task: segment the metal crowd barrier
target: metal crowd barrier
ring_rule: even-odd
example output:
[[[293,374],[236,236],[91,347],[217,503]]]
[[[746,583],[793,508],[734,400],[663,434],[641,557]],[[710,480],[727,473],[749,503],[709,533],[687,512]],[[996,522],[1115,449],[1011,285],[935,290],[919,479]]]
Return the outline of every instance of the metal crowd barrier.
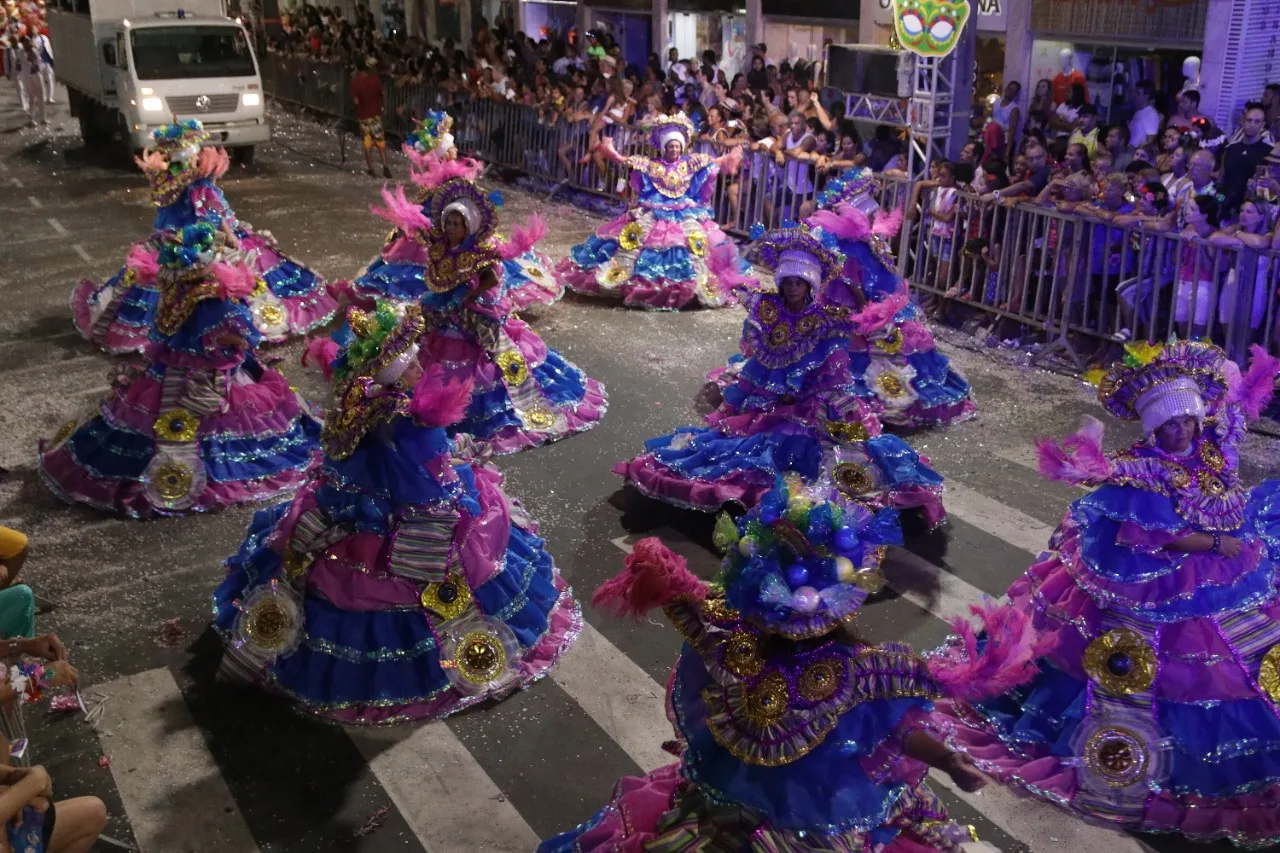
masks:
[[[952,228],[939,230],[928,218],[932,189],[908,212],[895,248],[901,270],[919,293],[944,302],[952,313],[984,314],[998,336],[1039,337],[1043,345],[1034,359],[1060,358],[1079,371],[1101,343],[1193,337],[1214,340],[1242,364],[1254,342],[1274,351],[1277,344],[1277,287],[1280,282],[1280,252],[1215,246],[1174,232],[1164,234],[1111,224],[1026,203],[1011,208],[983,203],[975,196],[959,195]],[[598,134],[608,134],[621,155],[655,155],[644,131],[607,124],[594,130],[589,122],[570,123],[526,105],[474,98],[423,85],[399,85],[384,79],[386,98],[384,124],[389,137],[403,139],[427,108],[448,108],[455,120],[454,138],[460,151],[494,165],[544,180],[553,194],[564,188],[616,198],[628,196],[627,169],[589,154]],[[773,152],[746,148],[738,173],[721,173],[706,202],[725,231],[744,236],[757,222],[769,228],[806,217],[829,176],[791,158],[778,163]],[[275,99],[333,117],[355,130],[348,75],[342,67],[272,54],[262,63],[265,91]],[[913,184],[902,177],[879,176],[880,202],[885,210],[909,206]],[[717,156],[727,149],[702,140],[695,149]],[[975,252],[975,239],[988,241],[986,255]]]
[[[1278,294],[1280,290],[1280,252],[1221,245],[1174,230],[1164,232],[1108,223],[1084,213],[1064,213],[1025,202],[1010,208],[982,203],[976,196],[959,195],[954,225],[940,234],[920,213],[929,209],[932,191],[926,191],[915,215],[903,228],[903,266],[916,290],[946,301],[952,312],[978,312],[1038,331],[1047,345],[1037,353],[1036,360],[1059,355],[1079,370],[1085,368],[1088,356],[1106,342],[1118,344],[1133,340],[1162,341],[1172,336],[1210,340],[1220,345],[1239,363],[1247,362],[1249,346],[1257,343],[1273,353],[1280,343]]]

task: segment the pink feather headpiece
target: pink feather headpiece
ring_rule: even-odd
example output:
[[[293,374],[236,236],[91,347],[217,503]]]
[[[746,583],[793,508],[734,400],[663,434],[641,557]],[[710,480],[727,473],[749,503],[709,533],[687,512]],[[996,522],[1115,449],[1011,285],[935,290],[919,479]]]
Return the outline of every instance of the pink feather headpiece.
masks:
[[[411,164],[411,181],[425,191],[430,191],[455,178],[462,178],[468,181],[475,181],[484,170],[484,164],[472,158],[445,159],[432,154],[422,154],[410,148],[405,153]]]

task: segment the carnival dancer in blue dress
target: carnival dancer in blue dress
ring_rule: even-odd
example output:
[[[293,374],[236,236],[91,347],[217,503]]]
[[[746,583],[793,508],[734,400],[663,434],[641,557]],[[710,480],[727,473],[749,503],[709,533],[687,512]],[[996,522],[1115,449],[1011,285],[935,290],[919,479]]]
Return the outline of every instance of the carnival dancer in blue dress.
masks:
[[[419,308],[382,304],[372,315],[350,308],[351,344],[339,351],[328,342],[308,347],[337,381],[335,407],[324,428],[324,458],[292,501],[258,512],[238,553],[227,561],[227,576],[214,595],[215,627],[224,639],[223,671],[289,698],[303,711],[331,721],[352,724],[383,724],[443,717],[482,701],[501,698],[546,676],[582,628],[580,610],[524,510],[502,492],[502,475],[469,451],[463,463],[442,427],[462,416],[471,395],[466,383],[444,384],[439,367],[423,375],[417,359],[424,322]]]
[[[885,425],[909,430],[960,423],[977,415],[969,384],[937,349],[923,313],[909,297],[906,281],[899,274],[886,240],[896,236],[901,224],[901,210],[886,214],[879,210],[873,173],[858,166],[832,180],[818,198],[821,208],[804,222],[834,236],[845,259],[841,274],[819,295],[821,300],[857,311],[848,348],[855,393],[869,405]],[[734,355],[728,366],[711,372],[707,379],[722,388],[733,381],[742,360]]]
[[[880,570],[886,535],[896,526],[835,493],[802,492],[780,485],[741,521],[723,526],[728,554],[713,586],[691,575],[682,559],[653,538],[638,541],[622,573],[596,591],[595,604],[637,618],[658,605],[685,640],[667,687],[667,708],[677,738],[670,748],[680,760],[642,776],[621,778],[609,803],[587,822],[540,845],[539,853],[693,853],[697,851],[788,851],[792,853],[914,853],[995,850],[974,837],[972,828],[955,824],[923,780],[931,766],[947,774],[960,789],[973,792],[988,782],[967,758],[946,748],[925,730],[932,701],[944,695],[981,695],[984,686],[1015,683],[1034,674],[1025,621],[987,622],[993,638],[979,657],[940,657],[927,663],[902,644],[870,645],[855,634],[852,621],[869,594],[883,582]]]
[[[736,171],[742,154],[737,146],[721,157],[687,151],[696,130],[683,114],[658,117],[652,124],[651,139],[660,157],[620,156],[606,135],[597,150],[606,157],[631,169],[631,184],[637,194],[636,206],[601,228],[562,259],[556,270],[562,284],[579,293],[620,298],[627,307],[672,311],[690,306],[721,307],[735,304],[734,281],[749,269],[735,251],[716,251],[718,247],[734,245],[718,226],[709,205],[720,170]]]
[[[160,128],[152,133],[152,144],[137,162],[150,181],[152,204],[157,208],[151,237],[134,244],[123,267],[102,285],[86,279],[75,288],[71,300],[76,327],[85,338],[114,354],[141,352],[148,342],[159,298],[156,291],[139,281],[139,270],[154,265],[163,233],[203,221],[223,231],[229,244],[244,251],[260,281],[247,299],[258,335],[265,342],[280,342],[329,323],[339,306],[322,278],[303,265],[284,256],[270,232],[255,232],[251,225],[238,219],[217,184],[230,164],[225,149],[204,146],[210,138],[198,121],[187,120]]]
[[[411,180],[419,189],[418,203],[424,216],[430,216],[432,195],[440,187],[454,179],[477,180],[485,166],[477,160],[459,157],[451,135],[452,119],[445,111],[428,111],[405,142],[403,150],[411,165]],[[398,227],[387,237],[381,250],[352,281],[337,285],[349,293],[352,302],[368,308],[379,298],[401,302],[419,302],[427,288],[416,273],[426,263],[425,248],[411,234]],[[516,311],[554,304],[565,292],[556,278],[551,260],[535,246],[546,234],[545,221],[535,213],[524,227],[517,226],[509,242],[495,233],[495,238],[503,250],[501,290]],[[403,205],[406,201],[400,196],[383,193],[388,205]],[[500,204],[501,195],[495,192],[490,198]]]
[[[744,360],[719,409],[706,417],[706,427],[685,427],[646,442],[644,453],[614,468],[648,496],[678,506],[714,512],[729,504],[750,509],[781,473],[794,472],[809,482],[833,476],[856,497],[901,509],[920,507],[931,527],[943,522],[942,478],[898,436],[882,435],[877,417],[852,393],[847,344],[851,331],[847,309],[814,301],[814,297],[841,268],[842,257],[805,225],[771,232],[760,240],[761,262],[773,269],[778,292],[744,292],[747,315],[741,343]]]
[[[115,377],[112,390],[88,417],[68,422],[49,445],[42,443],[39,464],[44,482],[63,499],[134,517],[201,512],[271,498],[292,490],[305,480],[307,468],[319,458],[320,424],[281,373],[262,364],[254,353],[260,338],[248,304],[256,278],[238,250],[227,247],[225,234],[204,221],[165,236],[159,254],[159,268],[139,268],[138,282],[159,294],[145,368],[128,367]]]
[[[449,428],[451,434],[469,434],[479,446],[497,454],[517,452],[590,429],[602,418],[608,406],[604,387],[548,346],[528,325],[515,317],[512,303],[501,287],[501,265],[507,248],[495,238],[496,206],[474,183],[456,177],[433,191],[429,219],[418,206],[406,200],[402,190],[386,194],[388,208],[379,211],[424,248],[425,262],[400,266],[394,287],[406,293],[421,288],[420,303],[428,324],[420,355],[424,367],[440,364],[450,381],[468,381],[473,387],[473,399],[464,417]]]
[[[1074,501],[1040,559],[1009,589],[1010,609],[1025,613],[1047,645],[1034,682],[990,701],[944,705],[941,729],[985,771],[1006,784],[1110,827],[1181,835],[1200,841],[1226,839],[1251,849],[1280,843],[1280,592],[1276,584],[1280,555],[1280,481],[1269,480],[1249,491],[1240,482],[1237,451],[1248,421],[1266,404],[1280,363],[1255,348],[1253,365],[1243,377],[1222,351],[1209,344],[1182,342],[1169,345],[1130,345],[1126,360],[1106,373],[1099,387],[1100,402],[1113,417],[1140,422],[1146,437],[1124,451],[1103,453],[1101,424],[1091,418],[1083,430],[1059,444],[1044,439],[1039,445],[1041,472],[1054,479],[1093,486],[1095,491]]]

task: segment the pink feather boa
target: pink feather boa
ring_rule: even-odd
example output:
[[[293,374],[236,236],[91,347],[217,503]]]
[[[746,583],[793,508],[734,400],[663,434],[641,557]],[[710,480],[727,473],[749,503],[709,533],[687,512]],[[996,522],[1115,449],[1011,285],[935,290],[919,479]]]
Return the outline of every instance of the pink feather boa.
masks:
[[[904,216],[902,208],[896,208],[888,213],[881,211],[877,212],[872,229],[872,234],[888,239],[896,237],[900,232]]]
[[[852,316],[851,320],[855,328],[860,334],[867,335],[873,334],[888,325],[901,309],[907,305],[909,298],[905,293],[896,292],[879,301],[868,303],[860,312]]]
[[[157,253],[145,243],[134,244],[129,253],[125,262],[126,267],[134,270],[137,281],[144,284],[154,284],[159,269]]]
[[[332,364],[340,352],[340,346],[329,337],[321,336],[308,339],[301,358],[301,362],[304,367],[316,366],[321,370],[326,379],[331,381],[333,377],[333,369]]]
[[[230,158],[228,153],[225,149],[218,147],[206,147],[201,149],[196,165],[197,171],[201,177],[216,180],[222,178],[230,168]]]
[[[1112,466],[1102,447],[1103,425],[1099,420],[1087,415],[1080,430],[1062,440],[1060,444],[1049,438],[1036,439],[1039,473],[1048,479],[1083,485],[1096,485],[1106,481],[1112,475]]]
[[[256,277],[253,271],[243,264],[230,264],[222,262],[216,262],[210,265],[210,274],[217,280],[222,298],[226,299],[247,297],[253,293],[256,285]]]
[[[372,213],[387,220],[407,234],[419,229],[427,229],[431,227],[430,221],[423,213],[420,205],[408,200],[403,186],[398,186],[393,194],[384,187],[380,193],[387,207],[369,207]]]
[[[639,618],[653,608],[662,606],[679,596],[689,596],[696,600],[705,599],[706,585],[689,571],[685,559],[669,549],[657,537],[648,537],[637,542],[632,551],[625,559],[623,571],[597,588],[592,600],[594,605],[618,615]]]
[[[867,239],[871,233],[871,223],[865,214],[849,205],[841,204],[834,210],[827,209],[815,211],[808,219],[809,224],[817,226],[840,239],[854,241],[862,241]]]
[[[519,257],[532,249],[536,243],[545,237],[548,229],[545,220],[536,213],[529,218],[525,227],[518,226],[514,227],[512,238],[500,245],[500,255],[507,260],[511,260]]]
[[[1012,606],[1002,605],[988,599],[982,606],[970,606],[971,613],[981,620],[986,639],[985,647],[979,650],[978,633],[969,621],[958,617],[951,623],[956,636],[927,660],[931,674],[946,695],[966,701],[976,701],[1002,694],[1033,679],[1038,673],[1037,661],[1053,646],[1054,637],[1038,635],[1026,614]]]
[[[1270,355],[1259,344],[1254,344],[1249,349],[1251,357],[1247,371],[1242,375],[1237,365],[1233,362],[1227,362],[1227,377],[1230,390],[1229,399],[1241,406],[1248,418],[1253,419],[1259,418],[1274,394],[1276,378],[1280,373],[1280,359]]]
[[[723,288],[737,291],[740,288],[754,289],[758,284],[758,279],[741,273],[739,263],[740,257],[734,243],[726,239],[725,241],[713,247],[707,257],[707,264],[710,271],[717,277]]]
[[[409,410],[420,424],[430,427],[445,427],[462,420],[471,401],[472,385],[471,380],[445,382],[444,371],[440,365],[434,363],[422,376],[415,387]]]

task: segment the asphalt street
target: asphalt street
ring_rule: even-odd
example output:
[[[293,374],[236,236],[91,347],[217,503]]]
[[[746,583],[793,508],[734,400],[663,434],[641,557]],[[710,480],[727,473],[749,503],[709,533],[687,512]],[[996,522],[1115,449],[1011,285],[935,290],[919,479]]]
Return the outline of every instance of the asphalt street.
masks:
[[[190,851],[321,853],[328,851],[530,851],[538,841],[586,819],[608,796],[616,778],[665,764],[662,687],[678,647],[677,634],[658,618],[628,624],[587,608],[588,627],[556,673],[520,695],[440,723],[374,731],[345,730],[301,719],[282,702],[215,681],[220,645],[209,629],[211,594],[243,533],[252,509],[152,522],[124,521],[56,502],[35,475],[36,442],[106,393],[114,360],[82,340],[72,326],[68,297],[80,277],[109,277],[152,222],[145,181],[124,155],[85,151],[63,106],[48,129],[27,128],[7,85],[0,94],[0,421],[0,523],[26,531],[34,544],[24,579],[57,606],[39,624],[67,641],[90,707],[103,702],[99,719],[27,711],[34,759],[50,768],[60,797],[92,792],[107,801],[112,817],[101,852],[122,844],[151,853]],[[660,534],[705,578],[715,570],[710,517],[668,509],[621,488],[611,465],[637,452],[646,438],[698,420],[707,410],[696,401],[704,374],[734,352],[742,319],[739,309],[651,314],[571,298],[527,318],[546,341],[607,386],[611,408],[599,428],[545,448],[499,459],[508,487],[538,520],[558,565],[583,598],[620,568],[624,551],[641,535]],[[1028,366],[1027,352],[989,348],[956,332],[944,332],[941,345],[972,383],[981,418],[955,428],[908,437],[946,477],[950,525],[891,554],[891,592],[859,615],[863,635],[928,648],[945,639],[947,622],[985,595],[999,596],[1035,557],[1077,490],[1041,480],[1034,471],[1033,439],[1070,432],[1099,407],[1079,381]],[[284,249],[334,280],[354,275],[382,243],[388,226],[367,211],[382,183],[366,177],[330,128],[281,114],[275,144],[260,150],[256,166],[227,176],[225,192],[241,218],[275,234]],[[1115,835],[996,789],[963,797],[938,785],[953,812],[998,847],[1050,851],[1220,850],[1173,840]],[[543,249],[558,258],[599,222],[583,211],[504,187],[506,223],[539,211],[552,226]],[[316,403],[327,402],[323,381],[299,365],[300,343],[270,349],[291,381]],[[1253,435],[1244,451],[1249,482],[1276,468],[1276,441]],[[1134,433],[1111,423],[1108,445],[1133,441]],[[397,155],[392,169],[407,178],[406,163]]]

